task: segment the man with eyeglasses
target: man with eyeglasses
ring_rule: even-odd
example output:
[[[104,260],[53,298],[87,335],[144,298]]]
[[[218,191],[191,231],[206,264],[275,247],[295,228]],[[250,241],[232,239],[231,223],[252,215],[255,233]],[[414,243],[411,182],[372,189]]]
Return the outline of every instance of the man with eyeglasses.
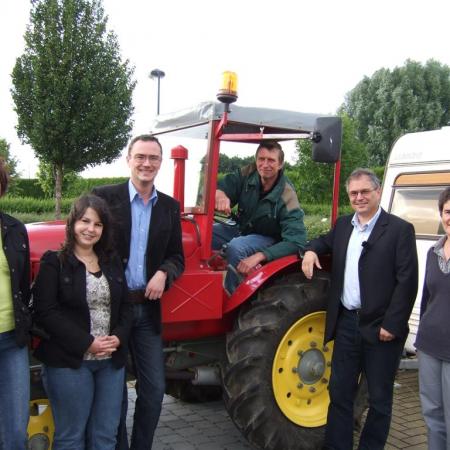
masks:
[[[147,450],[151,448],[154,434],[159,418],[165,389],[164,362],[161,334],[161,312],[159,300],[163,293],[184,270],[180,210],[179,203],[169,196],[155,189],[154,182],[162,163],[162,148],[157,138],[151,135],[140,135],[131,140],[128,149],[127,162],[130,169],[130,178],[126,183],[94,188],[93,193],[105,199],[109,206],[115,222],[115,241],[118,253],[122,259],[129,291],[129,301],[133,303],[134,320],[129,342],[129,346],[137,378],[135,412],[130,447],[128,447],[126,428],[127,398],[126,385],[124,392],[124,402],[116,450]]]
[[[346,187],[354,214],[340,217],[330,232],[306,244],[302,265],[302,270],[308,279],[312,278],[314,268],[322,269],[317,255],[332,254],[331,288],[329,293],[324,342],[334,340],[331,377],[329,386],[330,400],[325,437],[325,449],[348,450],[353,448],[353,404],[360,375],[364,373],[368,384],[369,408],[366,421],[360,437],[358,449],[379,450],[384,448],[388,436],[391,418],[394,380],[408,330],[408,322],[417,292],[418,268],[414,228],[411,224],[393,215],[387,213],[379,206],[381,194],[380,182],[374,173],[367,169],[355,169],[348,178]]]

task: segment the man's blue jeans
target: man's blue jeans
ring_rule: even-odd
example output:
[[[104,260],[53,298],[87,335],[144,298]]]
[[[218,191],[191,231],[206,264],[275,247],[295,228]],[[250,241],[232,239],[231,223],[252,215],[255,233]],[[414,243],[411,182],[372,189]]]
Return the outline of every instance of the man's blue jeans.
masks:
[[[0,449],[15,450],[25,450],[27,443],[27,427],[29,415],[29,407],[30,387],[28,351],[27,347],[19,348],[15,341],[15,335],[14,331],[0,333]]]
[[[125,373],[125,368],[116,369],[113,365],[111,359],[84,361],[79,369],[62,368],[43,366],[43,382],[51,403],[55,427],[55,432],[52,450],[98,450],[114,450],[121,409],[122,396]]]
[[[227,262],[236,268],[241,260],[256,253],[273,244],[276,240],[272,237],[256,234],[252,234],[241,236],[239,231],[239,227],[216,223],[213,227],[212,249],[219,250],[226,244],[226,256]],[[239,279],[233,271],[228,270],[225,279],[225,287],[230,294],[234,292],[239,283]]]
[[[165,381],[163,347],[161,334],[156,331],[149,315],[150,311],[147,304],[134,304],[133,308],[134,312],[134,320],[129,342],[129,346],[132,356],[136,373],[136,399],[134,417],[130,446],[130,450],[146,450],[151,449],[154,433],[158,423],[165,391]],[[123,428],[117,450],[124,450],[128,448]],[[121,422],[124,424],[126,420],[127,402],[127,396],[125,391]]]

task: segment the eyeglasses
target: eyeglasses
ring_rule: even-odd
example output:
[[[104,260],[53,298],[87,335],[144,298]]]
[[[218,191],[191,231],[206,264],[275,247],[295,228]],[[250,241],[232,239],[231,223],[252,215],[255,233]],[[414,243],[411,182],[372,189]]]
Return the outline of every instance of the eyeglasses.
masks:
[[[357,198],[359,194],[360,195],[363,197],[367,197],[370,193],[376,190],[375,188],[371,189],[363,189],[359,191],[351,191],[348,193],[350,198]]]
[[[144,163],[145,161],[149,161],[149,163],[156,163],[160,161],[161,161],[161,157],[158,155],[151,155],[135,154],[134,156],[133,154],[133,159],[138,163]]]

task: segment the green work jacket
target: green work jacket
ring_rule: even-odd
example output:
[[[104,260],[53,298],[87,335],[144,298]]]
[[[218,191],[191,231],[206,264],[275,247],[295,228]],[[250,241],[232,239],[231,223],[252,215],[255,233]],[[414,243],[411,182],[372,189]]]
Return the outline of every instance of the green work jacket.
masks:
[[[306,231],[303,220],[304,213],[300,206],[296,193],[291,183],[286,176],[282,173],[273,189],[266,195],[260,199],[261,183],[255,164],[250,164],[227,175],[218,182],[218,189],[222,190],[230,198],[231,206],[238,205],[238,224],[242,235],[255,234],[270,236],[275,239],[275,243],[262,251],[268,261],[296,253],[303,248],[306,242]]]

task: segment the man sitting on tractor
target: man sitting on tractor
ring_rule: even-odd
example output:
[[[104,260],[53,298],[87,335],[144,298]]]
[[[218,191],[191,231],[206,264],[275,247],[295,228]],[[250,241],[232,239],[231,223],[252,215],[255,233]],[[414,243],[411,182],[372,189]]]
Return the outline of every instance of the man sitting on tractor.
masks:
[[[297,253],[306,243],[306,231],[303,220],[304,214],[301,208],[293,185],[283,173],[284,153],[280,144],[271,140],[265,140],[260,143],[256,151],[255,162],[227,175],[218,182],[215,198],[215,209],[230,216],[233,207],[237,204],[237,226],[232,226],[226,223],[214,224],[212,246],[216,251],[226,245],[225,250],[228,263],[240,273],[246,275],[262,263]],[[229,293],[233,293],[239,283],[238,274],[228,270],[225,281],[225,287]]]

